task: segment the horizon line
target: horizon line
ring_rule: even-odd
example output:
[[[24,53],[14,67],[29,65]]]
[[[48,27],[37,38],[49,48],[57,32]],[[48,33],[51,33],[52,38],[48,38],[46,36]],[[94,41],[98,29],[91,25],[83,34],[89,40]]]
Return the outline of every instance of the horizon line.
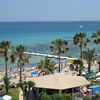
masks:
[[[100,22],[100,20],[70,20],[66,21],[68,20],[62,21],[55,21],[51,20],[53,21],[0,21],[1,22]]]

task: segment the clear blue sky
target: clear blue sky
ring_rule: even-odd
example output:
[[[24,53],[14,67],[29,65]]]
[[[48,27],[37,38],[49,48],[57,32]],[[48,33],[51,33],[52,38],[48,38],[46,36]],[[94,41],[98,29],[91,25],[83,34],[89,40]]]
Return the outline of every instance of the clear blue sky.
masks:
[[[100,21],[100,0],[0,0],[0,21],[67,21],[88,20],[95,20]]]

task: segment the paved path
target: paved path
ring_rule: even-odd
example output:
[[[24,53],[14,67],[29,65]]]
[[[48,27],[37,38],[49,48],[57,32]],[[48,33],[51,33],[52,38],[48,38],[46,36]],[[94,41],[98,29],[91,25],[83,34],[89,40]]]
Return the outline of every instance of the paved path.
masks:
[[[23,100],[23,93],[21,89],[19,87],[19,100]]]

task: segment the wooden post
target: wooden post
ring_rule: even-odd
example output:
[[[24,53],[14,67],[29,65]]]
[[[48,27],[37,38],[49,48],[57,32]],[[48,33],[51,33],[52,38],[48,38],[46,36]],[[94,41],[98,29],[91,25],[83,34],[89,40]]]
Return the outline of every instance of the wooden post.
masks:
[[[59,90],[59,94],[63,93],[62,92],[62,90]]]
[[[39,93],[39,88],[37,88],[37,93]]]
[[[74,98],[74,88],[72,88],[72,98]]]

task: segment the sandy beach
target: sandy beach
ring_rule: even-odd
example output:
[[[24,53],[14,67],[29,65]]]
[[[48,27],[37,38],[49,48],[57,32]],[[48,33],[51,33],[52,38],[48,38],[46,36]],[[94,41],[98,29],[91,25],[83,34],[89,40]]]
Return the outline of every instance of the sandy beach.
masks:
[[[38,72],[39,71],[36,67],[35,65],[35,67],[31,67],[23,68],[22,71],[22,79],[23,81],[27,81],[28,80],[26,79],[31,80],[33,79],[31,78],[38,77],[38,75],[33,75],[30,73],[34,72]],[[77,72],[75,70],[71,70],[69,66],[70,66],[71,62],[66,62],[68,63],[61,63],[61,74],[64,73],[66,75],[77,75]],[[11,82],[15,83],[15,84],[19,82],[19,69],[11,69],[8,71],[8,75],[9,77]],[[3,84],[3,80],[2,79],[4,76],[5,72],[3,71],[1,71],[0,74],[0,81],[1,79],[0,84]],[[96,68],[96,64],[93,64],[91,68]],[[87,64],[84,64],[85,68],[86,70],[87,68]],[[58,67],[58,64],[56,64],[55,67]],[[57,73],[57,71],[56,69],[54,73]]]

